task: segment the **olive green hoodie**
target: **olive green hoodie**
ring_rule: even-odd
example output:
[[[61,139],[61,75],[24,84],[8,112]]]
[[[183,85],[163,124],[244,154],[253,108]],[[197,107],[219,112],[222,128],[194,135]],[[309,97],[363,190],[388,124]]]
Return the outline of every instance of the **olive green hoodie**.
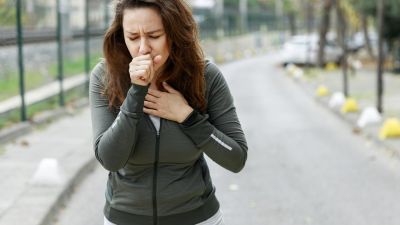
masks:
[[[95,156],[104,168],[110,171],[107,184],[106,203],[104,210],[105,215],[111,222],[122,225],[191,225],[199,223],[208,219],[219,209],[219,204],[215,196],[215,191],[203,153],[223,167],[234,172],[239,172],[244,166],[247,156],[247,144],[237,116],[230,91],[222,74],[214,64],[207,61],[205,71],[207,108],[205,115],[194,111],[182,124],[161,118],[160,131],[156,130],[148,115],[143,112],[144,98],[148,91],[148,87],[133,84],[129,89],[125,100],[120,108],[114,112],[108,108],[108,98],[102,94],[105,86],[106,65],[104,61],[99,63],[93,70],[90,79],[90,105],[91,109]]]

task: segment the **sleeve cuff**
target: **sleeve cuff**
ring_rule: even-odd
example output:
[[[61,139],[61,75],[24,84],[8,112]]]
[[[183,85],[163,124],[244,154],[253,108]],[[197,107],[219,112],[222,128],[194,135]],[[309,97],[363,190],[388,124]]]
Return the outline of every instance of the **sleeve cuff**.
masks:
[[[198,115],[199,113],[195,110],[193,110],[181,124],[186,127],[189,127],[196,123],[198,121],[197,117],[198,119]]]
[[[123,111],[131,113],[143,113],[144,99],[148,91],[149,86],[143,86],[135,84],[132,84],[132,85],[128,91],[127,95],[121,107],[121,111]]]

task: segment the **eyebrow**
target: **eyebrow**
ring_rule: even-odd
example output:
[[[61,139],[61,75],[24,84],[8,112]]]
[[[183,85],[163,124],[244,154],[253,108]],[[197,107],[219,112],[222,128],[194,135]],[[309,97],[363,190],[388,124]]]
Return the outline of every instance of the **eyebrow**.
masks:
[[[160,32],[161,32],[165,31],[162,29],[159,29],[151,31],[147,32],[144,33],[148,34],[152,34]],[[131,32],[127,31],[127,33],[131,35],[136,35],[140,33],[136,32]]]

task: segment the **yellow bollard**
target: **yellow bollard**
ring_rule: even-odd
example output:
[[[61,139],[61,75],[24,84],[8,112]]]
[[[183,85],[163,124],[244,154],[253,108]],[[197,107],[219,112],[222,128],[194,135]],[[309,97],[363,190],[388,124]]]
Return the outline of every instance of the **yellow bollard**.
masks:
[[[383,140],[388,138],[399,137],[400,137],[400,121],[396,118],[390,118],[385,121],[383,126],[381,128],[379,134],[379,138]]]
[[[318,86],[318,87],[316,91],[316,96],[320,97],[327,96],[329,93],[329,91],[327,87],[323,85],[322,85]]]
[[[327,63],[325,67],[326,70],[328,71],[332,71],[337,69],[337,67],[336,63],[335,63],[329,62],[331,63]]]
[[[341,109],[342,114],[343,113],[356,112],[359,110],[358,105],[355,99],[351,98],[347,98]]]

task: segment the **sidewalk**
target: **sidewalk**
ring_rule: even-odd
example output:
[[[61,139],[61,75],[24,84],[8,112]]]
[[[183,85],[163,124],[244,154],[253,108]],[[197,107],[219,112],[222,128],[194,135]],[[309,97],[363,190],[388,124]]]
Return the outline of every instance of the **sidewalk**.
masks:
[[[343,114],[337,109],[331,109],[329,106],[329,101],[332,94],[336,92],[343,92],[343,78],[342,71],[339,67],[338,69],[331,71],[317,69],[313,69],[310,75],[306,75],[299,79],[293,78],[295,82],[301,85],[308,94],[323,106],[334,113],[341,118],[348,122],[353,132],[364,136],[368,142],[372,142],[378,146],[387,156],[396,160],[400,161],[400,138],[391,138],[383,140],[379,139],[379,132],[385,120],[392,117],[400,119],[400,75],[388,73],[384,73],[383,115],[383,119],[381,123],[368,125],[361,129],[357,126],[357,122],[363,110],[367,107],[376,107],[377,78],[376,71],[371,68],[365,68],[358,71],[354,75],[349,72],[348,83],[349,96],[355,99],[359,107],[359,111],[355,113],[349,113]],[[329,89],[329,95],[324,97],[316,97],[316,90],[321,84]]]
[[[0,186],[2,190],[0,193],[0,225],[34,225],[49,224],[55,211],[60,208],[63,202],[73,190],[73,186],[88,173],[91,171],[95,164],[92,149],[92,140],[90,122],[90,114],[87,107],[80,111],[60,119],[44,128],[36,128],[35,132],[17,139],[12,143],[0,147]],[[32,178],[40,163],[43,158],[52,158],[57,160],[59,172],[60,183],[44,182],[34,182]],[[48,171],[49,175],[56,170]]]

